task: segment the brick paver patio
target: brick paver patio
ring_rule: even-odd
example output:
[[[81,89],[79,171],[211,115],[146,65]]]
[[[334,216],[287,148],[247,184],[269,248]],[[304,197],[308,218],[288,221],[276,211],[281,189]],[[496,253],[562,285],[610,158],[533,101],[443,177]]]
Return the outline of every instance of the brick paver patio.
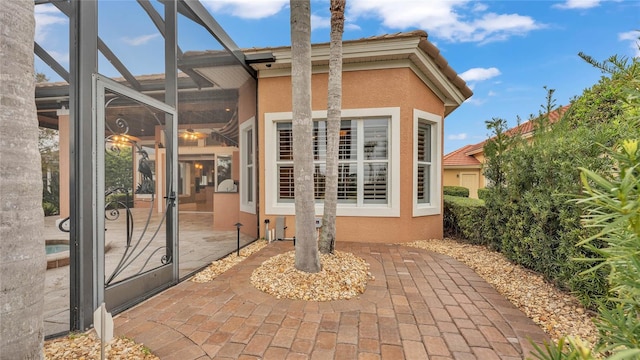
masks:
[[[368,283],[366,292],[356,299],[327,302],[308,302],[296,300],[279,300],[254,288],[248,281],[252,271],[269,257],[292,249],[292,242],[275,242],[209,283],[200,284],[186,281],[115,317],[116,335],[124,335],[144,344],[162,359],[435,359],[524,359],[532,349],[529,339],[540,344],[549,338],[536,325],[467,266],[449,257],[419,249],[395,245],[379,244],[337,243],[338,250],[352,252],[369,262],[375,280]]]

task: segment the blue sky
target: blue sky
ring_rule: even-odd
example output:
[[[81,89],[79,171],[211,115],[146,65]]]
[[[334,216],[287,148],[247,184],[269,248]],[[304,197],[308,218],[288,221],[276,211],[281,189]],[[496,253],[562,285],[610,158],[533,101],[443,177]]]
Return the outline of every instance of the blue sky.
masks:
[[[487,138],[486,119],[501,118],[507,120],[510,126],[515,126],[517,115],[525,120],[532,114],[537,114],[545,100],[544,86],[554,89],[558,105],[566,104],[598,81],[602,74],[577,56],[580,51],[600,60],[616,55],[631,57],[640,56],[637,40],[640,35],[640,1],[561,0],[555,1],[377,0],[347,0],[345,40],[418,29],[427,31],[430,41],[435,44],[452,67],[466,80],[475,94],[445,120],[445,154],[467,144],[475,144]],[[241,48],[279,46],[290,45],[289,14],[289,0],[200,0]],[[131,12],[119,12],[117,22],[108,30],[104,25],[100,31],[103,38],[115,37],[121,41],[108,43],[121,55],[129,47],[160,41],[152,26],[122,26],[123,17],[132,17],[139,8],[134,0],[125,0],[131,3]],[[37,26],[36,39],[64,65],[68,67],[68,47],[63,44],[66,39],[56,40],[52,33],[68,25],[58,11],[38,5],[36,12]],[[312,0],[312,42],[329,42],[329,1]],[[180,36],[184,44],[198,36],[183,29]],[[134,74],[144,71],[145,62],[132,59],[124,62],[129,66],[136,64],[141,67]],[[49,73],[43,64],[36,62],[36,70]],[[208,46],[199,43],[196,47]]]

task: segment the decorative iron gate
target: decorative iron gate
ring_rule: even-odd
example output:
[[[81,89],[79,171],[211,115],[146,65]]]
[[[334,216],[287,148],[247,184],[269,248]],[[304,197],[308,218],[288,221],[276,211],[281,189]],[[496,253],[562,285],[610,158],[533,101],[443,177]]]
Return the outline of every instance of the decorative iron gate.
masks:
[[[154,294],[178,281],[177,259],[178,253],[176,225],[176,204],[174,167],[176,156],[172,140],[176,127],[176,110],[157,100],[100,75],[94,75],[94,97],[96,124],[96,154],[95,173],[97,181],[94,203],[96,254],[96,265],[97,303],[105,302],[108,310],[118,312]]]

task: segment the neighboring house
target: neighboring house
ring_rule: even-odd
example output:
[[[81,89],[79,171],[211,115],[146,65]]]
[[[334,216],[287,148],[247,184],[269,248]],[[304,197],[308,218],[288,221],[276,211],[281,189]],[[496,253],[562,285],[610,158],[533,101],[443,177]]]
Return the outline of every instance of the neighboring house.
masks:
[[[485,142],[474,145],[467,145],[452,152],[444,156],[443,161],[444,172],[443,177],[443,186],[461,186],[469,189],[469,197],[474,198],[478,198],[477,190],[486,186],[486,180],[482,173],[482,168],[484,160],[483,148]]]
[[[469,189],[469,197],[474,198],[478,198],[477,190],[486,187],[487,181],[482,172],[482,168],[485,161],[484,148],[488,140],[476,144],[464,146],[445,155],[443,159],[444,174],[443,181],[443,186],[461,186]],[[534,120],[530,120],[506,131],[509,135],[520,134],[525,139],[531,139],[534,133]],[[559,120],[569,107],[568,104],[549,114],[549,123],[554,123]]]

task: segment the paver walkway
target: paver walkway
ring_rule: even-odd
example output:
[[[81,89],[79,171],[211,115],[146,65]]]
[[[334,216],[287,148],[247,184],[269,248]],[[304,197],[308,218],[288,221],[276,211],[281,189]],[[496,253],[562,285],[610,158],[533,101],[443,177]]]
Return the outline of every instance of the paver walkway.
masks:
[[[369,262],[375,280],[368,283],[366,292],[356,299],[325,302],[307,302],[299,300],[279,300],[256,289],[250,283],[249,278],[253,270],[269,257],[292,249],[292,242],[275,242],[209,283],[200,284],[186,281],[115,317],[116,335],[125,335],[143,343],[162,359],[414,359],[523,359],[532,349],[529,338],[540,344],[549,338],[536,325],[467,266],[447,256],[405,246],[382,244],[337,243],[338,250],[352,252]]]

